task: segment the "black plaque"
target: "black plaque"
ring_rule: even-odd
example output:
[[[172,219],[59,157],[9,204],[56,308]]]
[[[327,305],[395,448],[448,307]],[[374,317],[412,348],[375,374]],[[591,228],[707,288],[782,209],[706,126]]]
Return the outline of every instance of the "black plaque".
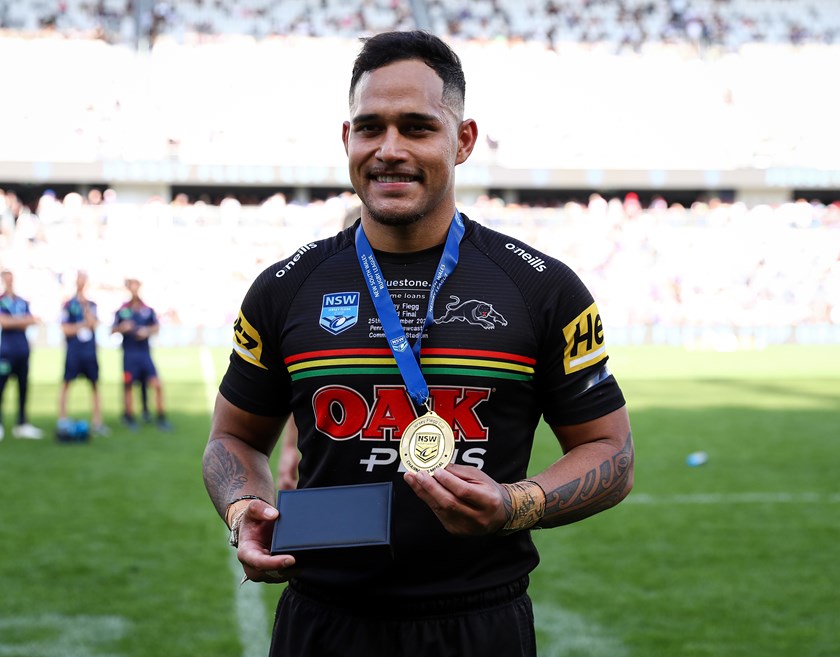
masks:
[[[271,550],[272,554],[288,554],[295,557],[297,566],[328,566],[343,567],[355,564],[391,558],[391,524],[392,482],[278,491],[277,499],[279,518],[275,522]]]

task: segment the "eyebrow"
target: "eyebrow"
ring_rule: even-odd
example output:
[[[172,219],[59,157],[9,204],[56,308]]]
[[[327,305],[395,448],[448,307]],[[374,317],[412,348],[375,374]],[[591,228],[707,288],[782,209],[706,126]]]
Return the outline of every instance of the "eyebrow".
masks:
[[[400,114],[399,119],[404,121],[405,120],[435,123],[439,123],[440,121],[439,117],[435,115],[417,112],[407,112],[409,113]],[[370,113],[359,115],[353,118],[352,124],[366,123],[369,122],[379,120],[381,116],[380,114]]]

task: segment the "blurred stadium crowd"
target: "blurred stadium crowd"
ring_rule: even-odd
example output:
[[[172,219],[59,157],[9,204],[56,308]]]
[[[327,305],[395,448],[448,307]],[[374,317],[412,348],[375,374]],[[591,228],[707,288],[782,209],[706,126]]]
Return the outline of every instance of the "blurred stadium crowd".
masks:
[[[622,199],[594,195],[585,203],[567,203],[560,207],[533,208],[486,197],[459,206],[471,218],[518,237],[567,262],[588,282],[599,302],[612,343],[655,343],[719,349],[758,348],[774,343],[840,343],[840,203],[826,205],[801,201],[772,206],[712,201],[686,207],[657,199],[644,208],[633,193]],[[155,198],[144,204],[122,204],[111,189],[102,196],[95,190],[86,198],[74,192],[60,199],[49,192],[42,197],[34,213],[17,205],[13,193],[0,196],[2,266],[16,270],[17,288],[41,319],[40,340],[60,344],[59,309],[71,290],[77,267],[90,272],[89,296],[99,303],[101,319],[107,324],[125,297],[124,279],[132,276],[144,281],[144,299],[158,310],[162,327],[160,345],[227,344],[239,302],[254,276],[268,265],[293,253],[300,245],[335,233],[356,216],[359,199],[349,193],[309,204],[289,203],[279,194],[256,206],[246,206],[231,197],[214,206],[177,196],[170,204]],[[108,343],[106,325],[100,340]]]
[[[210,187],[216,172],[235,165],[253,169],[252,185],[258,185],[266,167],[345,171],[339,128],[346,114],[346,85],[359,36],[385,29],[423,27],[457,42],[469,80],[468,107],[485,137],[469,162],[500,166],[510,171],[630,169],[707,171],[711,190],[718,170],[794,171],[804,186],[840,189],[838,104],[830,84],[840,49],[840,4],[835,0],[281,0],[0,0],[0,51],[7,100],[0,105],[0,164],[34,163],[43,187],[57,164],[104,163],[120,174],[138,172],[138,180],[155,181],[164,170],[176,178],[191,165]],[[527,207],[517,197],[474,187],[459,203],[469,217],[529,241],[574,267],[594,289],[614,343],[650,342],[734,348],[785,342],[840,342],[840,197],[748,203],[728,198],[678,204],[663,195],[641,204],[637,195],[605,193],[547,207]],[[44,322],[34,333],[41,343],[61,344],[58,314],[79,267],[90,272],[89,291],[106,325],[125,296],[124,277],[143,280],[143,296],[161,316],[160,344],[225,344],[242,295],[256,272],[312,240],[332,234],[356,216],[357,199],[348,191],[319,202],[277,193],[259,198],[229,195],[221,202],[176,193],[139,200],[92,179],[72,192],[49,190],[23,202],[13,183],[0,194],[0,266],[16,271],[17,288]]]
[[[94,36],[115,43],[136,43],[170,36],[180,40],[237,34],[261,38],[277,35],[328,37],[351,37],[386,29],[423,28],[445,37],[482,40],[508,39],[542,43],[554,48],[563,43],[608,43],[618,47],[636,49],[651,43],[690,42],[700,46],[717,45],[732,49],[751,42],[792,43],[837,43],[840,39],[840,6],[832,0],[349,0],[238,0],[234,3],[211,0],[0,0],[0,28],[31,33],[53,31],[63,34]]]

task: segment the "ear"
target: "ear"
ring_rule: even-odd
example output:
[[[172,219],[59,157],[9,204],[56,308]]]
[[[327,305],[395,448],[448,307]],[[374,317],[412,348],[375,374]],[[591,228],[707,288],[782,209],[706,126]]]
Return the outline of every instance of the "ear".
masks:
[[[350,131],[350,121],[344,121],[342,128],[342,140],[344,145],[345,153],[349,155],[348,144],[349,137]]]
[[[458,148],[455,165],[457,165],[466,161],[471,154],[476,143],[478,131],[476,122],[472,119],[466,119],[460,123],[458,130]]]

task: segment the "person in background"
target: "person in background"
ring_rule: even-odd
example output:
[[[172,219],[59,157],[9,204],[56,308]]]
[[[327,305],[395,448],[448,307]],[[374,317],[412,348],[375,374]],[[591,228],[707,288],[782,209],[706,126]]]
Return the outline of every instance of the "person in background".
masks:
[[[123,424],[133,431],[137,431],[138,425],[134,412],[133,387],[135,383],[145,384],[153,391],[157,413],[156,424],[161,431],[171,431],[172,427],[166,416],[164,404],[162,385],[152,358],[149,338],[159,332],[159,324],[154,309],[143,302],[139,295],[141,283],[137,278],[127,278],[125,284],[131,296],[116,312],[111,332],[122,334],[124,386],[124,403]]]
[[[540,560],[529,531],[577,522],[615,506],[629,493],[633,482],[634,449],[624,396],[609,369],[601,315],[590,292],[567,265],[512,237],[491,230],[459,213],[455,199],[455,167],[468,159],[477,140],[477,122],[464,118],[465,82],[459,57],[442,41],[424,31],[382,33],[366,40],[354,64],[349,91],[349,117],[342,131],[351,182],[362,203],[360,219],[336,236],[308,244],[258,275],[244,299],[233,327],[233,351],[219,390],[203,462],[204,482],[213,504],[228,526],[247,580],[287,584],[278,601],[270,657],[383,656],[536,657],[534,610],[527,592],[530,574]],[[297,495],[314,488],[384,482],[391,487],[391,558],[309,564],[289,553],[271,554],[276,491],[269,460],[290,412],[297,426],[300,455]],[[563,454],[544,470],[528,476],[532,447],[541,419],[552,428]]]
[[[290,416],[283,431],[281,448],[278,461],[277,474],[277,486],[279,490],[291,490],[297,488],[300,455],[297,444],[298,436],[297,427],[292,416]]]
[[[36,324],[40,321],[31,314],[28,301],[16,295],[14,288],[14,273],[4,269],[0,274],[4,290],[0,300],[0,382],[0,410],[2,410],[2,400],[9,378],[15,376],[18,386],[18,404],[17,423],[12,429],[13,438],[38,440],[43,438],[43,431],[29,423],[27,417],[27,404],[29,381],[30,347],[26,333],[28,327]],[[4,436],[5,432],[0,414],[0,441]]]
[[[103,424],[99,384],[99,366],[95,331],[99,324],[96,303],[86,297],[86,288],[89,276],[86,271],[77,271],[75,284],[76,294],[64,303],[62,309],[61,326],[66,339],[66,351],[64,373],[59,398],[59,429],[70,421],[67,412],[67,402],[70,385],[77,377],[84,377],[90,382],[92,395],[91,428],[92,435],[107,436],[111,431]]]

